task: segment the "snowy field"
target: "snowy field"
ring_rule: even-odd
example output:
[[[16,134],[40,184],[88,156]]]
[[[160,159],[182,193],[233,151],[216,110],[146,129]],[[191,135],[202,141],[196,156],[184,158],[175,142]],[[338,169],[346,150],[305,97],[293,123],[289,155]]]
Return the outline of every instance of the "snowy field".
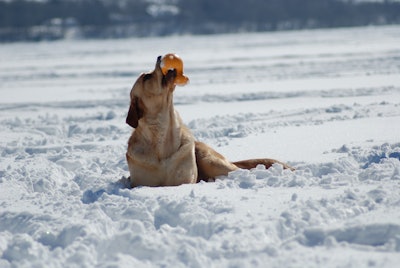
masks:
[[[400,26],[251,34],[94,41],[67,41],[36,43],[0,44],[0,267],[399,267],[400,259]],[[175,96],[176,108],[198,139],[204,141],[232,160],[267,156],[287,162],[298,169],[293,173],[277,165],[266,171],[262,165],[251,171],[238,170],[211,183],[160,188],[143,187],[128,189],[124,183],[128,173],[125,155],[128,139],[132,130],[125,122],[131,87],[139,73],[153,69],[157,55],[177,52],[185,61],[185,72],[192,80],[188,86],[177,88]]]

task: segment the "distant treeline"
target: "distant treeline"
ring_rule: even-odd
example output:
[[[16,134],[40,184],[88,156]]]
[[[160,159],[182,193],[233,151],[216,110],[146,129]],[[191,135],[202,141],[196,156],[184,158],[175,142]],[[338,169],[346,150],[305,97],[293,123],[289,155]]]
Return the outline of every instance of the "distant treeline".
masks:
[[[0,41],[54,39],[72,37],[108,38],[113,37],[142,36],[178,34],[200,34],[247,31],[264,31],[288,29],[355,26],[385,24],[400,24],[400,2],[386,0],[382,2],[359,2],[340,0],[165,0],[161,1],[143,0],[50,0],[43,2],[16,0],[9,2],[0,1]]]

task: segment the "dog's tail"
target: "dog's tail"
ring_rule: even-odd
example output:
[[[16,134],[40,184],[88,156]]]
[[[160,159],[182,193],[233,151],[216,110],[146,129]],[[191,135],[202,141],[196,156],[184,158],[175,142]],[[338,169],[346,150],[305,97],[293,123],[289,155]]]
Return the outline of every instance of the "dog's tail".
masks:
[[[234,162],[231,163],[235,165],[239,168],[244,169],[250,169],[254,168],[258,165],[262,164],[263,165],[268,169],[269,168],[274,164],[279,164],[283,166],[285,170],[286,169],[289,169],[293,171],[295,170],[294,168],[284,163],[277,160],[265,158],[263,159],[251,159]]]

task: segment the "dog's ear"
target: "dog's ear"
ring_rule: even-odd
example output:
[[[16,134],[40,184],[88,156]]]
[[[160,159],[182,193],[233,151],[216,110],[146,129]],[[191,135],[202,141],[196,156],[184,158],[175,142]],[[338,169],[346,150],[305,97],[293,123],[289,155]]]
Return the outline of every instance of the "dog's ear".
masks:
[[[131,103],[129,109],[126,119],[126,123],[130,126],[134,128],[137,128],[139,121],[139,119],[143,116],[143,112],[139,104],[139,98],[135,96],[131,99]]]

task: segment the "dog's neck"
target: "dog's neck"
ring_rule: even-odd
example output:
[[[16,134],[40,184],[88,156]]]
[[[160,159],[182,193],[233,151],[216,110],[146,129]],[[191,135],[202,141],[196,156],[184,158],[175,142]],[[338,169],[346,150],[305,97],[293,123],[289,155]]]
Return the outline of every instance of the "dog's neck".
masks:
[[[167,111],[162,111],[156,114],[151,116],[149,115],[142,118],[137,129],[135,131],[144,138],[145,142],[150,146],[157,152],[159,159],[164,159],[170,157],[173,153],[177,151],[181,145],[180,143],[181,139],[181,131],[182,121],[179,115],[175,110],[172,102],[166,107]]]

